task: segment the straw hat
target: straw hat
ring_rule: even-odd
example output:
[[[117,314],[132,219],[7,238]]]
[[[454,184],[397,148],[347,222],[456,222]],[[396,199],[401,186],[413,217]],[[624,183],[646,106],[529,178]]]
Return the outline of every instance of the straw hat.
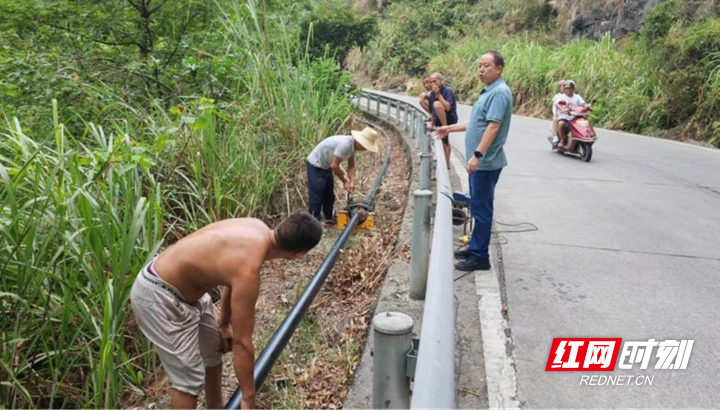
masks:
[[[361,131],[351,130],[352,135],[356,141],[362,145],[365,149],[371,152],[378,152],[379,148],[376,141],[378,137],[378,133],[373,129],[369,127],[367,127]]]

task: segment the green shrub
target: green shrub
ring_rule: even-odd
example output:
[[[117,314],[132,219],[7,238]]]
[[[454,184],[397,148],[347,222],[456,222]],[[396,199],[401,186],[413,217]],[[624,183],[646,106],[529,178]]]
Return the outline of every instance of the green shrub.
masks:
[[[244,216],[275,217],[288,208],[274,198],[285,198],[287,181],[303,166],[302,158],[319,139],[335,132],[352,111],[344,87],[349,78],[331,60],[310,60],[298,29],[289,29],[285,19],[295,18],[295,10],[282,8],[273,13],[259,12],[257,1],[249,0],[217,10],[224,34],[214,46],[182,60],[182,66],[171,69],[178,94],[154,94],[150,89],[138,88],[129,75],[108,84],[78,70],[73,64],[84,57],[61,54],[53,44],[37,43],[33,54],[19,42],[0,47],[2,61],[22,64],[3,64],[0,70],[11,74],[0,85],[0,263],[0,405],[14,408],[121,408],[131,393],[142,394],[156,364],[152,349],[133,324],[128,305],[129,289],[139,269],[163,246],[216,219]],[[69,102],[49,105],[55,95]],[[222,96],[203,97],[203,89]]]
[[[681,9],[680,0],[665,0],[656,5],[650,10],[645,18],[641,32],[642,36],[649,42],[665,37],[669,32],[673,25],[677,23]]]
[[[349,7],[348,2],[341,0],[325,0],[314,6],[314,11],[303,21],[303,38],[309,38],[309,55],[314,58],[322,58],[326,56],[336,57],[337,61],[343,62],[353,47],[364,48],[377,31],[377,19],[373,16],[364,16]]]
[[[370,58],[379,72],[390,74],[402,72],[415,75],[424,73],[431,57],[446,49],[456,40],[476,31],[485,11],[477,5],[449,0],[430,0],[412,1],[404,0],[391,3],[384,13],[379,35],[367,47]]]
[[[601,103],[595,113],[596,119],[600,123],[637,131],[661,127],[666,116],[664,111],[665,93],[659,73],[650,64],[652,60],[648,57],[626,55],[616,41],[606,37],[599,41],[576,39],[560,47],[542,45],[525,36],[516,36],[499,44],[493,40],[468,40],[453,47],[445,53],[431,59],[430,70],[441,70],[448,76],[447,83],[455,89],[458,96],[466,101],[474,99],[482,86],[476,76],[477,63],[484,52],[495,48],[506,57],[504,75],[515,95],[515,102],[524,113],[550,116],[550,100],[556,92],[557,82],[561,79],[573,79],[577,85],[577,92],[587,100],[594,97]]]

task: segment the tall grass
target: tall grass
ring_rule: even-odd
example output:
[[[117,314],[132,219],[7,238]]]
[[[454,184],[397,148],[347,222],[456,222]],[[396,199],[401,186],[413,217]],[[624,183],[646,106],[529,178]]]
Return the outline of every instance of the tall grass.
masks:
[[[553,44],[549,39],[528,34],[517,34],[507,38],[483,35],[462,41],[430,60],[429,71],[442,71],[448,75],[448,82],[463,100],[473,100],[482,87],[476,77],[477,65],[482,54],[488,50],[499,50],[506,58],[505,77],[515,93],[518,112],[522,114],[550,116],[550,100],[559,79],[574,79],[577,85],[576,91],[587,99],[593,97],[599,100],[594,116],[597,122],[606,127],[651,133],[673,129],[673,134],[708,141],[716,145],[720,142],[719,125],[715,114],[720,98],[720,19],[711,17],[697,21],[679,21],[671,15],[667,37],[655,38],[649,29],[618,42],[606,36],[597,41],[582,39],[574,39],[564,44]]]
[[[156,103],[135,105],[116,99],[97,115],[109,123],[101,127],[88,119],[71,119],[85,125],[74,136],[66,130],[56,103],[50,127],[33,127],[34,134],[26,135],[21,119],[7,119],[0,127],[0,370],[0,404],[12,408],[68,407],[118,408],[128,393],[141,393],[156,362],[150,346],[137,331],[128,306],[129,289],[138,271],[163,246],[210,222],[229,217],[265,216],[279,211],[275,201],[288,178],[303,168],[303,157],[317,140],[336,131],[352,111],[344,93],[345,75],[330,61],[309,61],[298,31],[283,19],[292,17],[293,11],[272,14],[261,11],[254,0],[238,3],[222,17],[225,29],[224,54],[213,58],[232,61],[226,86],[234,91],[230,99],[218,101],[198,96],[185,98],[169,110]]]
[[[344,86],[348,79],[330,60],[310,61],[307,51],[308,41],[298,41],[297,29],[283,17],[273,18],[259,11],[255,1],[248,1],[243,5],[236,4],[224,20],[225,37],[232,53],[238,57],[237,68],[242,69],[243,75],[237,85],[245,90],[257,113],[261,116],[266,135],[283,135],[287,137],[292,149],[316,141],[338,126],[337,119],[349,115],[349,106],[344,96]]]
[[[0,328],[0,362],[3,384],[0,388],[3,400],[10,408],[80,406],[99,408],[114,408],[126,382],[139,386],[143,378],[130,363],[129,352],[142,352],[146,349],[137,341],[128,338],[126,301],[134,274],[160,244],[163,218],[158,186],[142,177],[150,172],[141,165],[126,163],[137,146],[128,135],[107,134],[103,128],[89,125],[86,145],[67,133],[56,117],[54,135],[35,139],[24,134],[19,121],[5,124],[0,133],[0,177],[3,181],[0,202],[3,206],[0,215],[0,264],[2,268],[0,306],[3,312]]]
[[[550,115],[549,99],[556,93],[557,81],[561,79],[573,79],[577,85],[577,92],[587,99],[594,97],[600,102],[596,111],[596,119],[605,125],[638,131],[661,127],[665,115],[664,106],[666,98],[661,77],[648,59],[625,53],[616,41],[606,37],[599,41],[576,39],[560,47],[551,47],[538,43],[527,37],[511,38],[500,44],[492,41],[470,40],[432,59],[429,65],[432,71],[437,70],[447,72],[451,77],[450,83],[457,89],[459,95],[466,98],[474,98],[482,87],[476,77],[477,65],[480,57],[487,50],[496,49],[506,57],[505,77],[516,95],[516,101],[522,113]]]

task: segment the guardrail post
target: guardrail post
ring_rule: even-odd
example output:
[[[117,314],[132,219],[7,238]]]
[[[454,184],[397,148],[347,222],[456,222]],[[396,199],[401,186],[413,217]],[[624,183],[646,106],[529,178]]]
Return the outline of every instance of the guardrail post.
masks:
[[[413,347],[412,339],[413,319],[406,314],[398,312],[383,312],[373,318],[374,341],[373,352],[373,393],[372,408],[376,410],[381,409],[409,409],[410,403],[410,381],[406,374],[407,354]]]
[[[421,300],[425,298],[428,272],[428,264],[430,251],[429,247],[430,227],[430,208],[432,192],[426,189],[420,189],[414,191],[413,227],[412,234],[410,290],[410,298],[417,300]]]
[[[425,122],[421,123],[421,127],[418,128],[418,131],[416,141],[416,149],[421,150],[422,145],[422,140],[425,133],[425,127],[424,123]]]
[[[419,184],[419,188],[422,189],[429,190],[431,186],[432,170],[432,159],[433,155],[430,149],[432,135],[423,130],[419,143],[420,157]]]
[[[386,103],[387,113],[387,120],[390,121],[391,119],[391,104],[389,100],[388,100],[384,103]]]
[[[420,189],[425,190],[429,190],[431,185],[432,160],[433,154],[431,153],[420,153],[420,165],[418,185]]]
[[[416,130],[415,131],[414,138],[416,141],[419,140],[419,136],[423,126],[423,122],[422,115],[419,114],[417,120]]]
[[[417,114],[416,110],[413,110],[412,113],[411,126],[410,131],[411,137],[415,138],[415,134],[417,127]]]
[[[375,96],[376,102],[376,107],[375,112],[376,116],[380,117],[380,96]]]

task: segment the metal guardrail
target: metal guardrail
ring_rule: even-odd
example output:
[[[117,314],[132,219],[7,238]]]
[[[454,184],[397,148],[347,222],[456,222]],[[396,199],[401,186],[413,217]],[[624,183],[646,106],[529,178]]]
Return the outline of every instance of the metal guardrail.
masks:
[[[427,286],[428,291],[426,295],[422,323],[422,343],[419,350],[414,389],[411,406],[412,409],[455,409],[455,371],[454,366],[455,326],[453,266],[452,213],[452,192],[442,144],[439,140],[435,140],[435,152],[438,153],[436,170],[437,194]]]
[[[312,278],[310,282],[274,334],[254,364],[254,378],[256,391],[260,389],[269,374],[272,367],[282,352],[324,283],[339,255],[342,248],[359,222],[361,217],[360,213],[355,213]],[[375,183],[365,197],[366,204],[371,203],[388,168],[392,146],[392,142],[384,130],[380,129],[388,144],[383,164]],[[238,389],[226,404],[225,409],[241,409],[242,391]],[[379,129],[374,123],[361,120],[374,128]]]
[[[415,371],[411,409],[454,409],[456,404],[455,371],[454,366],[455,328],[452,233],[452,191],[441,141],[431,138],[425,124],[428,114],[413,104],[372,91],[360,90],[355,101],[358,107],[399,126],[415,139],[420,158],[419,189],[414,192],[414,214],[411,271],[410,296],[416,299],[425,299],[422,322],[421,340]],[[431,192],[430,185],[431,161],[433,157],[431,150],[431,140],[433,140],[437,164],[435,168],[436,182],[436,202],[432,235],[432,247],[429,246]],[[396,399],[396,393],[388,398]],[[391,404],[396,409],[398,404]]]

